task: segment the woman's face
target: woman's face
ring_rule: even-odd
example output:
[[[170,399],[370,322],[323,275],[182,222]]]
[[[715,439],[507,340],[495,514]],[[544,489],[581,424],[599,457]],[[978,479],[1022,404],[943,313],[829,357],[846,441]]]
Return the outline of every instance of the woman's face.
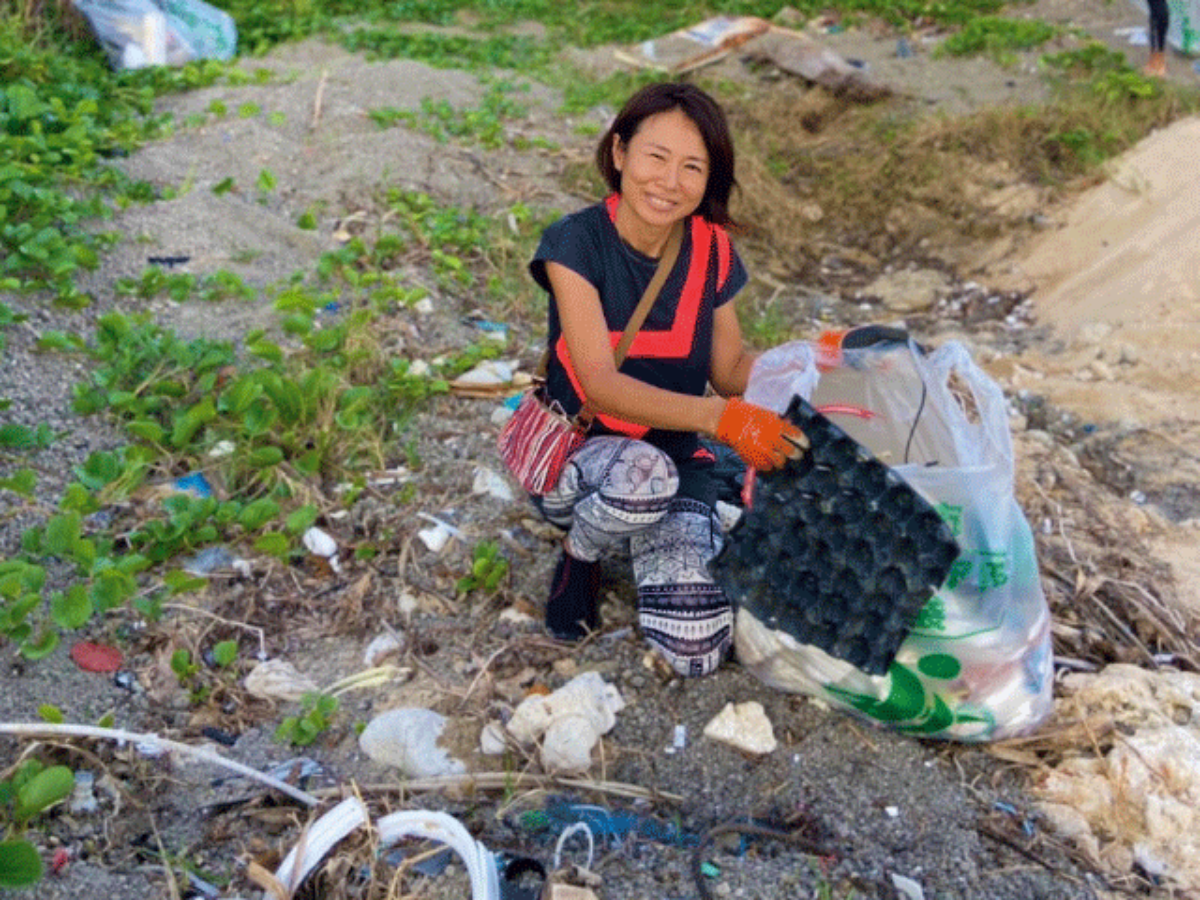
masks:
[[[618,135],[613,137],[613,162],[621,177],[622,206],[644,223],[653,227],[666,227],[696,211],[704,196],[709,174],[709,157],[699,129],[683,111],[677,108],[645,118],[628,143],[623,145]]]

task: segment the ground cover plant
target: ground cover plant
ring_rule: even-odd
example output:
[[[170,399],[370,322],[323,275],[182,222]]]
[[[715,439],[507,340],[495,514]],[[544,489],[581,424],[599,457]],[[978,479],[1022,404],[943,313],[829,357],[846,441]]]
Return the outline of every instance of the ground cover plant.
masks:
[[[115,296],[148,303],[208,304],[219,315],[262,300],[276,311],[275,327],[251,330],[238,341],[182,338],[148,316],[106,311],[75,330],[41,330],[40,349],[86,372],[73,390],[74,412],[113,424],[123,444],[88,456],[53,506],[38,498],[38,453],[63,437],[48,426],[0,426],[6,516],[33,514],[14,557],[0,562],[0,636],[31,664],[53,652],[59,641],[124,611],[147,624],[215,579],[194,569],[204,550],[226,546],[292,573],[314,563],[303,538],[312,527],[370,497],[372,475],[405,468],[418,478],[393,501],[403,510],[432,475],[415,450],[414,420],[449,393],[452,379],[505,351],[485,338],[464,342],[425,369],[413,349],[400,349],[388,321],[437,294],[527,337],[540,334],[543,307],[523,268],[548,215],[515,201],[493,216],[414,190],[388,189],[354,204],[354,233],[308,269],[267,285],[250,285],[232,270],[198,277],[155,264],[112,285]],[[158,138],[211,120],[265,116],[259,105],[213,106],[193,121],[174,121],[156,112],[155,98],[212,85],[266,84],[254,57],[279,43],[321,33],[351,50],[479,73],[488,86],[473,109],[426,101],[416,111],[379,107],[365,113],[380,128],[412,130],[450,147],[555,152],[557,144],[524,138],[520,129],[531,84],[561,89],[563,116],[616,104],[650,73],[589,77],[556,56],[558,47],[635,42],[705,17],[713,10],[691,2],[665,11],[622,1],[576,7],[532,1],[508,3],[230,3],[246,55],[229,65],[200,63],[173,70],[114,73],[64,4],[29,2],[0,23],[0,248],[0,289],[28,302],[84,309],[94,301],[75,281],[119,240],[104,225],[115,209],[179,197],[192,188],[129,180],[109,163]],[[1122,55],[1095,46],[1059,51],[1060,30],[1037,22],[1008,26],[995,3],[846,4],[836,12],[848,23],[880,19],[902,34],[933,25],[946,29],[948,54],[1035,54],[1058,91],[1045,106],[987,111],[952,121],[917,114],[902,104],[861,105],[785,83],[761,94],[747,84],[704,81],[729,104],[742,158],[745,251],[778,276],[823,283],[831,247],[865,247],[857,278],[952,232],[965,240],[991,240],[1014,225],[962,187],[987,165],[1008,166],[1013,179],[1061,191],[1095,177],[1097,165],[1196,106],[1194,96],[1143,77]],[[170,655],[170,667],[196,711],[220,710],[250,638],[220,629]],[[464,609],[503,597],[515,561],[506,545],[483,541],[452,574]],[[279,741],[306,747],[350,721],[335,699],[310,693],[295,716],[276,714]],[[752,341],[764,347],[802,332],[796,311],[773,307],[769,285],[748,290]],[[271,204],[290,187],[287,173],[260,167],[257,178],[226,179],[211,190]],[[565,164],[564,179],[591,195],[600,191],[587,159]],[[775,17],[784,4],[745,2],[720,11]],[[381,552],[382,539],[361,536],[350,553],[364,561]],[[0,343],[25,318],[0,302]],[[896,230],[890,212],[923,211],[918,227]],[[301,228],[348,209],[304,211]],[[55,801],[23,807],[22,826]],[[35,774],[24,768],[5,774],[14,785]],[[827,6],[791,5],[804,14],[828,13]],[[513,29],[513,21],[536,22],[542,30]],[[28,853],[13,849],[18,869]]]

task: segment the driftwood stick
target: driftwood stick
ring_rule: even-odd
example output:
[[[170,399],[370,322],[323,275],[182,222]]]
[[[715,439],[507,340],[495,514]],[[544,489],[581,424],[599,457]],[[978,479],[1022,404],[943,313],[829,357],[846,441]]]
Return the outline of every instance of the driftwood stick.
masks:
[[[208,749],[178,742],[150,733],[137,733],[116,729],[70,724],[30,723],[0,723],[0,734],[35,738],[41,736],[96,738],[133,743],[144,743],[158,746],[170,751],[189,755],[261,782],[309,806],[316,806],[320,802],[317,797],[262,772],[238,762],[226,758]]]

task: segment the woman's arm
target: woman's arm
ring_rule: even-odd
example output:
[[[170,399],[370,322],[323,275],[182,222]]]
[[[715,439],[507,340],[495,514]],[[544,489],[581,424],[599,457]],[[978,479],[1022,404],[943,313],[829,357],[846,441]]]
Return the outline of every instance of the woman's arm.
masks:
[[[619,372],[616,367],[608,329],[597,290],[582,276],[560,264],[547,261],[546,272],[557,306],[563,333],[575,372],[593,409],[633,423],[666,430],[691,431],[713,436],[727,401],[719,396],[697,397],[661,389]]]
[[[752,367],[759,355],[745,347],[733,302],[728,302],[717,308],[714,314],[713,346],[710,375],[710,380],[715,390],[723,397],[743,395],[747,387]]]

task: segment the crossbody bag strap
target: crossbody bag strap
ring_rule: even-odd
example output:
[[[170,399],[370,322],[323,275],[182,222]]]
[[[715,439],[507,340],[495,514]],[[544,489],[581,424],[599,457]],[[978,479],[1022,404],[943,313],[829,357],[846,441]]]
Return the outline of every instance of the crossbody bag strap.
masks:
[[[659,259],[654,273],[630,319],[614,352],[614,361],[618,368],[622,364],[635,337],[647,317],[678,257],[682,242],[683,227],[682,222],[677,222],[670,233],[662,255]],[[544,378],[548,365],[552,348],[547,347],[542,356],[536,371],[539,378]]]
[[[683,225],[682,221],[676,222],[670,233],[662,254],[659,259],[654,273],[630,319],[614,352],[614,359],[617,369],[621,366],[637,334],[648,315],[658,296],[678,257],[682,241]],[[595,416],[586,400],[576,418],[585,431],[589,428]]]
[[[614,351],[615,364],[619,369],[633,341],[648,315],[677,259],[682,241],[682,223],[678,221],[672,229],[651,281],[647,286],[625,329],[621,339]]]

